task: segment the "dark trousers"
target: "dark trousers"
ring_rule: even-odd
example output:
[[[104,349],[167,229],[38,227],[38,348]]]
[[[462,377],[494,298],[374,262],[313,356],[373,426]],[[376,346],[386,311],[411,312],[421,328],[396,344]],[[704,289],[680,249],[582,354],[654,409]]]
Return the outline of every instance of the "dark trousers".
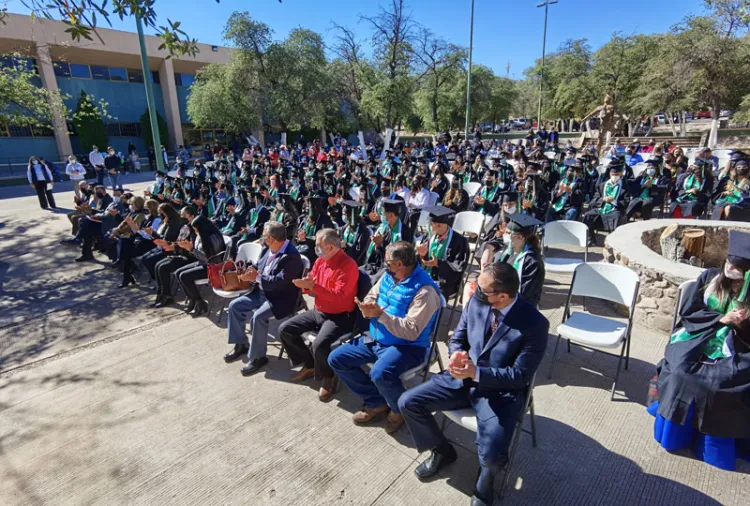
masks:
[[[176,272],[179,268],[192,263],[193,260],[180,256],[167,256],[156,264],[155,269],[157,285],[157,295],[171,295],[171,275]]]
[[[87,219],[82,219],[80,223],[81,227],[80,231],[82,239],[82,256],[89,257],[93,256],[92,249],[95,238],[102,238],[102,224],[99,222]]]
[[[95,167],[95,171],[97,179],[97,185],[104,186],[105,170],[104,165]]]
[[[201,296],[199,287],[196,285],[196,281],[207,278],[207,266],[197,261],[180,268],[176,272],[177,278],[183,289],[187,297],[195,301],[199,300],[203,300]]]
[[[119,259],[122,266],[123,274],[123,283],[129,281],[132,277],[135,266],[133,262],[133,258],[143,255],[155,248],[154,242],[145,239],[137,242],[132,238],[120,238],[120,248]],[[153,265],[155,266],[155,261]]]
[[[156,280],[156,264],[167,257],[167,254],[160,248],[155,248],[150,251],[144,254],[141,259],[141,265],[148,271],[150,276],[152,280]]]
[[[436,411],[444,411],[471,408],[469,393],[469,387],[455,389],[447,387],[437,376],[433,376],[430,380],[405,392],[399,399],[398,405],[413,438],[418,451],[423,452],[427,450],[444,448],[449,442],[440,429],[432,413]],[[505,398],[499,397],[491,401],[496,415],[477,422],[478,429],[476,437],[477,451],[480,464],[484,467],[498,472],[506,463],[515,424],[522,406],[522,398]]]
[[[328,363],[328,358],[331,351],[331,346],[343,335],[352,331],[354,323],[354,313],[325,314],[315,308],[297,315],[281,324],[279,328],[279,336],[288,353],[293,366],[302,364],[307,368],[315,368],[315,379],[330,378],[334,376],[334,372]],[[318,333],[312,345],[312,351],[306,346],[301,334],[312,331]]]
[[[72,226],[72,235],[77,236],[79,231],[80,225],[80,221],[86,216],[82,213],[76,212],[72,212],[67,214],[67,216]]]
[[[45,181],[37,181],[34,185],[38,198],[41,209],[47,209],[48,207],[55,208],[56,204],[52,192],[48,187],[48,183]]]

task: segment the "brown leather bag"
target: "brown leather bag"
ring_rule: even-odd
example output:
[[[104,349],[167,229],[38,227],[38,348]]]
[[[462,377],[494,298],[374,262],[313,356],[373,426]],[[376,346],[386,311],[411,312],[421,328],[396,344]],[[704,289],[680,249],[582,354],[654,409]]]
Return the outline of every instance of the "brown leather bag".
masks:
[[[222,285],[222,290],[227,291],[248,291],[251,287],[251,283],[248,281],[239,280],[239,276],[244,273],[244,269],[240,269],[233,261],[228,261],[224,263],[220,272],[220,277]]]

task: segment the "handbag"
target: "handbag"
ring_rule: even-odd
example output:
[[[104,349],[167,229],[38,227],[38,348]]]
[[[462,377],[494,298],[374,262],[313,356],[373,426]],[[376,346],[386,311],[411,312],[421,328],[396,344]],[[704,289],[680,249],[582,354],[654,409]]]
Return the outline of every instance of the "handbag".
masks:
[[[248,291],[251,287],[251,283],[248,281],[241,280],[240,277],[245,271],[244,262],[237,262],[229,261],[224,263],[220,273],[220,277],[222,285],[222,290],[227,291]]]
[[[223,285],[221,279],[221,273],[225,266],[233,264],[231,261],[224,262],[220,261],[225,257],[223,252],[212,257],[208,261],[207,269],[209,284],[214,288],[219,289],[223,289]]]

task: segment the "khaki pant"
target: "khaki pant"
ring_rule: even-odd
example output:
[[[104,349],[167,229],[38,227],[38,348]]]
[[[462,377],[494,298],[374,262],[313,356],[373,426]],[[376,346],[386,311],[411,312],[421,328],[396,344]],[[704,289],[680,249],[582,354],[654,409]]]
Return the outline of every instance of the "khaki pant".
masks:
[[[76,197],[81,198],[80,188],[79,186],[81,182],[81,181],[85,181],[83,179],[75,180],[71,179],[70,181],[74,192]]]

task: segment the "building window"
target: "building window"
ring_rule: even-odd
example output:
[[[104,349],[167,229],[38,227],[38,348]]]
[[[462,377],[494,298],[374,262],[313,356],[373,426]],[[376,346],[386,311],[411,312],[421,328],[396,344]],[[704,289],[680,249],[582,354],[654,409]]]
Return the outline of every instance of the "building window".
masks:
[[[126,68],[114,68],[110,67],[109,69],[110,79],[113,81],[124,81],[124,82],[128,80]]]
[[[182,86],[182,75],[178,73],[176,73],[174,74],[175,84],[178,86]]]
[[[109,80],[110,78],[109,71],[108,67],[102,66],[96,66],[92,65],[90,66],[92,77],[93,79],[98,80]]]
[[[0,137],[9,137],[10,135],[7,127],[0,127]]]
[[[140,123],[120,123],[120,132],[121,136],[128,137],[136,137],[140,136]]]
[[[6,56],[2,56],[0,59],[0,67],[9,68],[15,68],[19,67],[23,69],[32,71],[38,73],[36,66],[36,62],[33,58],[29,58]]]
[[[127,69],[128,79],[129,82],[134,83],[143,83],[144,81],[143,73],[141,70],[133,69]]]
[[[108,136],[114,136],[119,137],[120,135],[120,131],[119,124],[117,123],[107,123],[105,124],[106,128],[106,132]]]
[[[53,137],[54,133],[52,129],[49,125],[42,125],[38,126],[31,126],[32,133],[34,137]]]
[[[59,77],[71,77],[71,73],[69,64],[65,62],[53,62],[53,67],[55,75]]]
[[[188,74],[182,74],[182,85],[186,87],[187,87],[191,86],[194,82],[195,80],[195,76]]]
[[[214,132],[211,130],[204,130],[203,132],[202,130],[202,135],[203,143],[207,143],[214,140]]]
[[[78,78],[87,79],[91,78],[90,70],[88,65],[78,64],[70,64],[70,71],[71,77]]]
[[[11,137],[32,137],[32,131],[31,127],[25,126],[15,126],[11,125],[9,128],[9,133]]]
[[[160,76],[158,71],[151,71],[152,79],[154,84],[160,84]]]

